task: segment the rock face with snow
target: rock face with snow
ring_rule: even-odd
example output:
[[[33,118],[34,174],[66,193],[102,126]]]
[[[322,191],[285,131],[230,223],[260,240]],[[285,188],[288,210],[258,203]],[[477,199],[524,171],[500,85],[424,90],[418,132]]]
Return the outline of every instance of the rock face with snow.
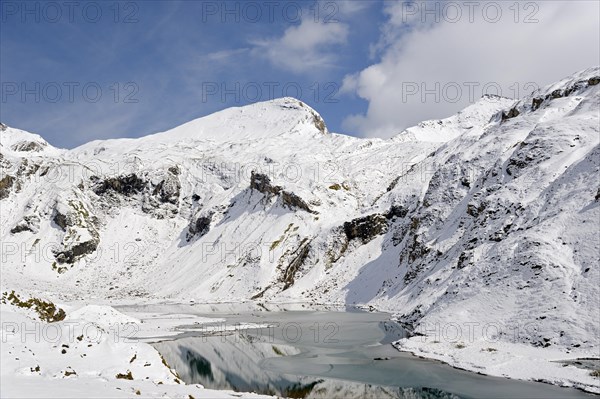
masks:
[[[417,329],[429,323],[464,322],[496,323],[506,327],[535,323],[516,339],[536,346],[591,347],[600,332],[596,321],[598,289],[599,145],[600,68],[588,69],[517,101],[487,96],[451,118],[421,123],[390,140],[354,138],[329,132],[318,112],[291,97],[226,110],[161,133],[137,139],[95,141],[71,150],[55,149],[38,136],[2,125],[0,153],[0,190],[3,285],[10,289],[26,288],[33,283],[40,289],[71,295],[145,296],[161,298],[211,300],[305,300],[374,305],[395,312],[407,327]],[[513,330],[500,330],[501,339]]]

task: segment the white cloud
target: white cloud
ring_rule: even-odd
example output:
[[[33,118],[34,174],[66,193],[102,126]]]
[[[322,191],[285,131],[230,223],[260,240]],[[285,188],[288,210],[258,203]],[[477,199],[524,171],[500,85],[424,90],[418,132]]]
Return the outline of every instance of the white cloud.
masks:
[[[305,18],[299,25],[289,27],[280,38],[252,41],[253,46],[252,53],[257,56],[265,57],[275,66],[295,73],[314,72],[315,68],[325,69],[335,66],[336,60],[336,46],[346,44],[349,29],[347,25],[339,22],[315,22],[313,18]]]
[[[532,90],[531,81],[542,86],[577,71],[600,63],[600,7],[598,1],[519,3],[519,15],[515,15],[514,2],[502,3],[502,16],[494,24],[495,13],[492,7],[483,12],[484,3],[473,9],[471,21],[468,9],[460,2],[450,2],[461,6],[462,17],[452,23],[457,14],[438,14],[439,22],[435,22],[436,14],[424,14],[424,3],[416,3],[417,11],[406,8],[406,2],[389,3],[385,9],[389,20],[382,29],[380,40],[374,47],[375,54],[380,54],[378,63],[344,79],[343,92],[351,92],[368,101],[367,113],[346,117],[344,128],[361,135],[388,137],[423,120],[446,117],[461,109],[498,85],[506,97],[524,96]],[[437,93],[438,100],[433,93],[423,97],[423,88]],[[533,23],[524,23],[525,17],[538,20]],[[434,3],[428,2],[428,10],[435,10]],[[417,93],[409,95],[416,87]],[[484,91],[484,84],[490,84]]]
[[[338,0],[334,2],[329,0],[321,0],[322,7],[325,15],[328,12],[335,15],[339,14],[345,17],[351,17],[365,10],[370,7],[374,4],[378,4],[376,2],[365,0],[366,1],[348,0]]]
[[[207,61],[216,62],[227,62],[234,58],[247,52],[250,49],[244,48],[239,48],[237,49],[232,49],[222,50],[214,52],[208,53],[205,57]]]

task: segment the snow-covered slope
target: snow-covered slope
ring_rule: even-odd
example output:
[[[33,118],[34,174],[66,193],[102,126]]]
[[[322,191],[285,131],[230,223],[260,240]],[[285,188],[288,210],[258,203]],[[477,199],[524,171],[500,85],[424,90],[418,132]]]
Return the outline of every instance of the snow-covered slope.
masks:
[[[473,129],[483,129],[489,121],[490,116],[510,107],[517,101],[515,100],[493,95],[485,95],[478,101],[452,116],[441,120],[431,120],[422,122],[415,126],[409,128],[392,138],[395,141],[403,142],[416,140],[420,141],[443,142],[447,142]]]
[[[226,110],[167,131],[138,139],[96,141],[71,150],[54,149],[38,136],[2,126],[0,192],[3,290],[54,292],[66,299],[87,297],[192,299],[212,301],[261,300],[298,300],[366,304],[393,311],[408,328],[428,333],[432,325],[477,323],[477,334],[489,333],[502,340],[573,351],[598,349],[599,248],[599,67],[580,72],[518,101],[487,96],[451,118],[421,123],[390,140],[355,138],[328,132],[319,113],[297,100],[288,98]],[[483,327],[494,324],[494,334]]]

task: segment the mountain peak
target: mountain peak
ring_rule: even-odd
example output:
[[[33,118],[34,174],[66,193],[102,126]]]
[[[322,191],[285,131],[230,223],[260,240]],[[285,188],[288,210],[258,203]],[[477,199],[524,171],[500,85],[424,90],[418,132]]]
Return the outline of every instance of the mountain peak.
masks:
[[[167,131],[143,138],[152,141],[166,141],[188,139],[194,139],[226,142],[233,141],[243,141],[261,139],[291,134],[296,135],[320,135],[328,133],[324,120],[315,110],[303,102],[291,97],[284,97],[277,99],[255,103],[239,107],[233,107],[196,119]]]
[[[45,155],[51,155],[57,153],[59,150],[51,145],[39,135],[11,127],[5,124],[0,122],[0,148],[7,154],[18,156],[23,156],[29,154],[42,153]]]

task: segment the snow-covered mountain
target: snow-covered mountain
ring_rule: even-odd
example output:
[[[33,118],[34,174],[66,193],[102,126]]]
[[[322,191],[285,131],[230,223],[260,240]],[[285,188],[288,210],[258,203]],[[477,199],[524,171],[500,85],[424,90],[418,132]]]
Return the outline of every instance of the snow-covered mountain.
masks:
[[[300,300],[371,305],[394,312],[405,326],[416,331],[443,322],[494,324],[499,339],[514,339],[514,328],[520,328],[516,342],[565,348],[593,348],[598,346],[599,251],[600,67],[580,72],[517,101],[488,95],[451,118],[424,122],[388,140],[356,138],[329,132],[321,116],[309,106],[291,97],[225,110],[161,133],[140,138],[95,141],[71,150],[55,149],[40,137],[2,124],[0,146],[0,236],[2,240],[2,291],[55,293],[63,298],[166,298],[177,300],[235,301],[253,299],[260,301]]]

